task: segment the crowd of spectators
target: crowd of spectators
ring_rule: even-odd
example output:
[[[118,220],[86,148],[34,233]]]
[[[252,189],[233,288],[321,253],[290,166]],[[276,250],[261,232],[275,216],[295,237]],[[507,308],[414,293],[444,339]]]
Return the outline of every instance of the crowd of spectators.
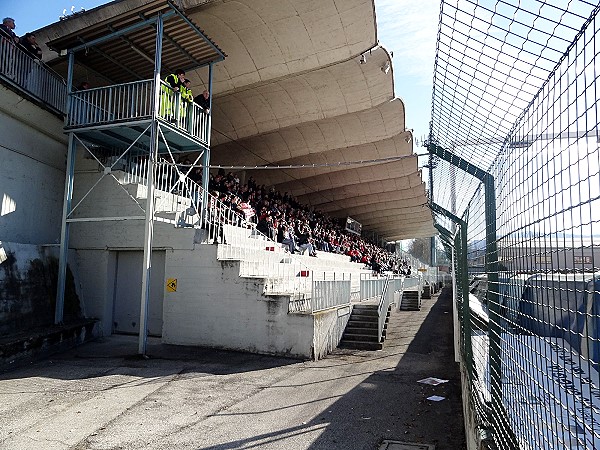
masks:
[[[224,204],[255,224],[257,230],[281,244],[291,253],[307,254],[317,258],[317,251],[328,252],[347,255],[351,261],[365,264],[377,272],[392,271],[396,273],[408,275],[411,271],[409,264],[403,259],[359,235],[345,230],[345,221],[337,220],[313,208],[302,205],[293,197],[286,192],[282,193],[258,184],[252,176],[243,185],[237,175],[231,172],[226,174],[222,169],[215,175],[211,175],[208,186],[210,192]],[[41,59],[43,50],[36,44],[34,33],[28,33],[19,39],[14,32],[16,22],[11,18],[5,18],[0,26],[0,38],[20,47],[30,56],[35,59]],[[166,79],[173,89],[183,91],[185,101],[198,103],[207,114],[210,107],[208,91],[194,98],[183,70],[178,70],[173,74],[168,75]],[[201,169],[195,167],[187,176],[197,183],[201,184]],[[182,169],[191,163],[186,158]],[[168,108],[166,103],[160,107]],[[89,85],[80,88],[87,89]]]
[[[257,230],[281,244],[291,253],[307,254],[317,258],[317,251],[328,252],[347,255],[351,261],[364,264],[377,272],[391,271],[399,274],[410,275],[411,268],[407,261],[364,237],[345,230],[345,220],[335,219],[313,208],[302,205],[287,192],[283,193],[259,184],[251,175],[243,185],[237,174],[220,169],[218,173],[210,176],[208,186],[209,192],[224,204],[255,224]]]

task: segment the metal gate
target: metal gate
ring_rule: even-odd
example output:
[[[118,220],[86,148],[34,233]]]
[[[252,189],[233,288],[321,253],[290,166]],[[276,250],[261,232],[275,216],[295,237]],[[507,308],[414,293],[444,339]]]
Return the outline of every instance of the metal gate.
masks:
[[[143,264],[143,251],[118,251],[117,256],[113,313],[113,333],[139,334],[140,306]],[[150,295],[148,309],[148,334],[154,336],[162,336],[164,285],[165,251],[153,251],[152,256],[152,267],[150,285]]]

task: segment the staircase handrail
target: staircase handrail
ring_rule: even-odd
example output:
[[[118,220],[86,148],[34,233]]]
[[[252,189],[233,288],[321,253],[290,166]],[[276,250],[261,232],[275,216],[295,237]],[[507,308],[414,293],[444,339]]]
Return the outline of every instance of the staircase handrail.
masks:
[[[386,279],[381,296],[379,300],[378,309],[378,316],[379,320],[378,325],[378,342],[381,342],[387,316],[387,312],[390,304],[394,302],[394,296],[397,291],[403,292],[405,277],[388,276]]]
[[[207,207],[204,212],[201,204],[204,192],[204,188],[189,177],[189,170],[186,174],[176,165],[164,158],[160,158],[157,165],[156,174],[156,189],[173,195],[172,201],[177,201],[176,196],[181,195],[189,198],[194,211],[200,219],[200,225],[208,231],[208,242],[221,244],[226,248],[231,246],[223,232],[223,225],[231,225],[251,230],[252,235],[265,242],[265,247],[274,250],[282,247],[275,240],[256,229],[256,225],[207,191]],[[347,295],[347,300],[339,298],[341,294],[336,289],[338,288],[345,292],[350,290],[348,278],[344,272],[341,279],[336,278],[336,272],[318,271],[319,276],[295,254],[285,254],[285,259],[290,259],[286,263],[286,267],[295,267],[294,291],[304,292],[306,298],[310,291],[310,300],[303,298],[297,298],[295,304],[289,306],[290,312],[313,312],[348,304],[350,300],[350,291]],[[131,176],[127,181],[138,182],[143,181],[147,168],[147,159],[143,157],[136,161],[135,170],[126,169]],[[276,291],[277,287],[276,283],[265,284],[265,292]],[[277,278],[277,273],[280,263],[277,267],[273,265],[268,272],[273,274],[273,278]],[[175,220],[174,225],[183,226]],[[130,167],[130,163],[125,166]],[[322,298],[324,294],[327,298]]]
[[[282,246],[277,241],[256,229],[256,225],[241,214],[222,202],[189,177],[193,167],[178,165],[161,157],[155,167],[155,185],[157,191],[169,194],[166,198],[162,197],[159,201],[173,203],[173,210],[180,213],[179,219],[160,219],[164,221],[171,221],[176,227],[199,226],[207,231],[207,242],[221,244],[219,251],[225,252],[234,247],[227,239],[223,226],[228,225],[251,230],[253,236],[265,242],[266,250],[274,251]],[[291,287],[293,292],[289,307],[289,312],[313,312],[349,304],[351,299],[351,279],[344,272],[340,280],[338,272],[315,271],[296,255],[287,253],[280,258],[267,258],[258,263],[264,266],[253,266],[252,261],[248,261],[248,268],[257,267],[266,274],[265,293],[275,292],[283,286]],[[112,168],[117,164],[126,173],[123,183],[145,183],[148,169],[148,159],[146,155],[130,156],[116,153],[103,156],[112,162]],[[195,222],[189,223],[182,219],[182,214],[191,208]],[[241,272],[247,260],[243,257],[248,249],[241,248],[235,251],[239,253],[242,263]],[[290,266],[294,275],[292,282],[288,284],[290,277]],[[207,200],[206,211],[202,207],[203,199]],[[182,202],[181,197],[186,197],[190,200]],[[188,167],[189,171],[182,170],[182,167]]]
[[[378,338],[377,342],[381,342],[384,327],[388,309],[390,302],[388,293],[389,291],[390,277],[386,277],[386,278],[381,295],[379,299],[378,308]]]

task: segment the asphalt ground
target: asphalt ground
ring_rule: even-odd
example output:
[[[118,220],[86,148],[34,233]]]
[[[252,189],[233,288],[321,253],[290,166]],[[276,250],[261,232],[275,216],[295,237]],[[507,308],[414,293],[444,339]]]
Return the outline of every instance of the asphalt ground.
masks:
[[[93,342],[49,359],[0,375],[0,449],[22,450],[45,449],[215,449],[378,449],[385,439],[434,445],[437,450],[465,449],[459,369],[454,360],[452,337],[452,308],[450,291],[446,289],[438,296],[424,301],[421,311],[392,311],[385,348],[380,351],[339,350],[319,362],[303,361],[202,348],[164,345],[151,339],[148,348],[149,360],[136,356],[138,337],[116,335]],[[427,377],[446,379],[448,383],[432,386],[416,382]],[[444,397],[440,402],[426,400],[433,395]]]

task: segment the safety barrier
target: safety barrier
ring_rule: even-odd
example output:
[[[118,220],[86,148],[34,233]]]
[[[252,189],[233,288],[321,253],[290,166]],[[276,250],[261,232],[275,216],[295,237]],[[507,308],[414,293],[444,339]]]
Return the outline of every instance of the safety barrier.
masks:
[[[360,296],[359,301],[362,301],[376,299],[378,300],[381,296],[388,279],[386,276],[375,276],[372,274],[360,274]]]
[[[520,1],[480,2],[442,1],[429,143],[431,178],[431,207],[436,215],[436,223],[454,267],[458,357],[461,363],[467,434],[478,438],[469,448],[527,449],[546,450],[563,448],[600,449],[600,252],[598,244],[600,216],[600,156],[598,118],[599,101],[597,68],[600,56],[593,44],[600,35],[599,2],[577,2],[577,6],[541,3],[531,10]]]
[[[70,97],[70,106],[67,127],[94,126],[118,122],[125,122],[142,119],[150,119],[152,115],[154,88],[154,83],[152,79],[132,82],[71,92]]]
[[[387,313],[390,304],[394,302],[396,292],[403,290],[404,277],[398,278],[387,277],[385,281],[378,305],[378,342],[381,342],[385,325],[387,318]]]
[[[61,114],[65,114],[66,98],[66,81],[39,59],[34,58],[21,48],[4,37],[0,37],[0,76],[4,81],[44,103],[54,111]]]
[[[288,311],[291,313],[313,313],[341,307],[351,304],[351,297],[352,275],[347,273],[331,272],[312,271],[307,279],[310,290],[309,295],[292,297],[289,302]]]
[[[315,270],[320,260],[291,254],[280,244],[258,231],[253,223],[217,198],[207,193],[189,177],[193,167],[177,166],[162,158],[155,166],[156,208],[158,219],[176,226],[202,228],[206,234],[206,242],[219,244],[216,259],[238,261],[240,265],[240,276],[248,278],[259,278],[264,280],[264,294],[269,295],[290,295],[289,312],[311,313],[349,304],[353,290],[359,290],[358,283],[354,288],[351,274],[347,272]],[[145,156],[122,156],[119,167],[125,171],[123,182],[145,184],[149,162]],[[306,263],[303,259],[313,260],[313,264]],[[203,207],[203,199],[206,199],[207,205]]]
[[[70,106],[67,127],[96,127],[111,124],[126,124],[130,122],[151,120],[154,107],[154,80],[150,79],[77,91],[70,93]],[[209,126],[209,116],[198,104],[183,101],[179,92],[173,91],[169,85],[161,80],[161,85],[157,115],[162,120],[179,130],[188,133],[208,146]]]

